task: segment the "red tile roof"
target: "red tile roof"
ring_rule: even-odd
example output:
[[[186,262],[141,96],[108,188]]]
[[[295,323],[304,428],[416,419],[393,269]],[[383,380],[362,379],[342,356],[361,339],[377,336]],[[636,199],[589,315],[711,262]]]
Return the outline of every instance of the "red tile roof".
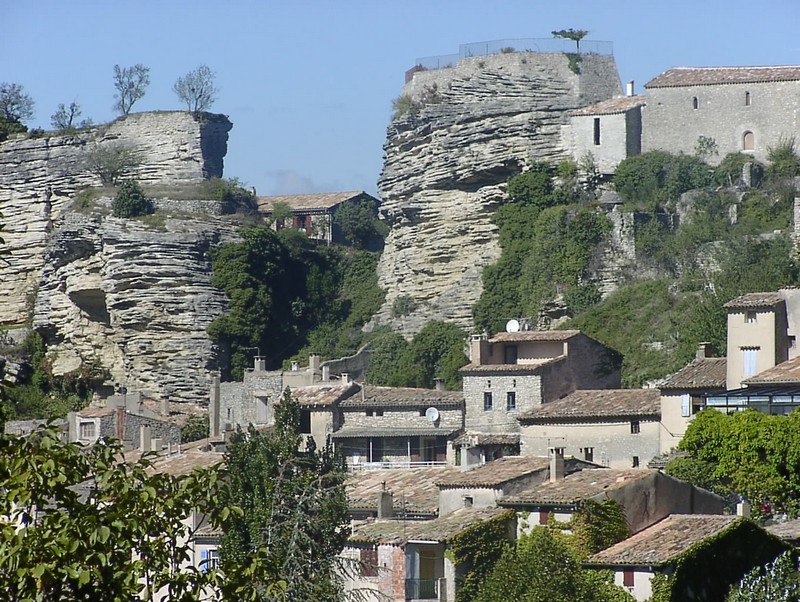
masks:
[[[679,87],[690,86],[751,83],[800,80],[800,66],[756,66],[754,67],[683,67],[673,68],[666,71],[645,84],[645,88]]]
[[[725,308],[732,309],[770,308],[776,306],[784,301],[782,296],[777,292],[755,292],[745,294],[735,298],[724,305]]]
[[[726,358],[700,358],[694,360],[688,365],[672,375],[661,385],[661,389],[703,389],[726,388],[726,376],[727,362]]]
[[[610,491],[622,488],[640,480],[658,474],[659,470],[643,469],[618,469],[598,468],[580,470],[554,482],[546,482],[517,492],[513,495],[503,497],[500,502],[503,505],[539,504],[546,505],[572,504],[604,494]]]
[[[259,211],[265,213],[270,213],[276,203],[284,203],[290,207],[293,211],[308,211],[329,209],[354,198],[364,195],[374,198],[363,191],[348,191],[341,192],[313,194],[293,195],[261,196],[257,197],[257,202]]]
[[[362,389],[363,393],[354,395],[342,403],[340,407],[347,408],[380,407],[427,407],[434,406],[438,408],[458,408],[462,406],[464,401],[463,391],[442,391],[434,389],[395,387],[381,387],[365,385]]]
[[[442,478],[447,478],[460,470],[454,466],[377,469],[359,470],[349,476],[346,485],[350,509],[375,511],[379,492],[385,488],[393,493],[393,504],[395,512],[429,513],[438,514],[439,490],[435,483]]]
[[[794,358],[781,363],[741,382],[748,385],[755,384],[793,384],[800,383],[800,356]],[[756,390],[753,394],[757,394]]]
[[[526,360],[522,362],[514,364],[477,364],[471,363],[462,367],[459,371],[463,373],[471,373],[475,372],[482,373],[495,372],[520,373],[532,373],[537,371],[544,366],[566,360],[566,355],[561,355],[553,358],[545,358],[534,360]]]
[[[679,555],[708,538],[718,534],[744,520],[740,517],[732,515],[679,515],[675,514],[668,517],[615,545],[592,556],[587,560],[587,564],[594,565],[661,566],[668,564]]]
[[[626,96],[609,99],[573,111],[571,115],[576,116],[604,115],[624,113],[628,111],[646,105],[646,99],[642,94],[635,96]]]
[[[354,383],[348,383],[344,384],[333,381],[320,384],[298,387],[292,389],[292,395],[302,407],[325,407],[333,405],[340,400],[348,398],[358,390],[358,386]]]
[[[603,417],[623,417],[660,416],[660,391],[656,389],[608,389],[606,390],[578,390],[561,399],[543,404],[532,410],[519,416],[520,421],[536,421],[551,422],[555,420]]]
[[[541,341],[565,341],[582,333],[578,330],[537,330],[535,331],[501,332],[496,334],[489,338],[489,342],[493,343],[498,342],[518,342]]]
[[[511,456],[495,460],[475,468],[464,470],[440,480],[436,483],[439,487],[448,488],[478,487],[483,488],[498,488],[507,482],[549,469],[549,463],[547,458],[524,456]]]

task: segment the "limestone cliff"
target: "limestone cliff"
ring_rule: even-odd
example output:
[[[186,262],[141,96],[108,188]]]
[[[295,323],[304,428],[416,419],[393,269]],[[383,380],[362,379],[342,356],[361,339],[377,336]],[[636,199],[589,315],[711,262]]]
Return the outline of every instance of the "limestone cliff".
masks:
[[[394,119],[388,129],[383,170],[379,183],[382,214],[391,227],[379,268],[379,283],[387,292],[386,301],[371,325],[386,323],[410,336],[431,319],[449,320],[468,330],[471,326],[471,308],[480,295],[482,268],[498,258],[497,230],[490,217],[504,195],[506,181],[536,160],[556,160],[566,157],[568,146],[562,139],[562,126],[567,123],[570,110],[620,94],[621,87],[613,56],[583,55],[579,74],[572,71],[566,54],[524,52],[463,59],[451,68],[416,72],[402,93],[424,104],[421,109]],[[410,316],[392,317],[392,303],[400,296],[411,296],[419,308]]]
[[[135,178],[144,185],[178,187],[222,174],[230,121],[223,115],[160,112],[135,114],[77,135],[18,139],[0,144],[0,208],[8,256],[0,264],[0,324],[8,328],[31,323],[46,337],[55,374],[65,374],[86,363],[96,363],[111,373],[112,382],[175,401],[201,401],[208,391],[208,368],[215,368],[215,356],[205,327],[224,310],[225,297],[210,285],[210,246],[235,237],[235,224],[204,212],[207,203],[159,201],[160,206],[180,209],[181,219],[165,217],[163,225],[108,217],[110,199],[100,200],[95,212],[79,209],[73,198],[80,188],[101,184],[86,168],[87,149],[121,141],[138,149],[145,158]]]

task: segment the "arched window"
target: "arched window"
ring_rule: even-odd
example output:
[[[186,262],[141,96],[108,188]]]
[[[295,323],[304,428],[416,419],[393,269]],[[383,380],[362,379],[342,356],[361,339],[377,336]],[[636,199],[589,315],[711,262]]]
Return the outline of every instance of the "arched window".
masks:
[[[695,110],[699,109],[699,101],[698,97],[694,96],[692,100],[692,105]]]
[[[746,91],[745,94],[745,106],[750,106],[751,104],[751,95],[749,91]]]
[[[746,131],[743,135],[743,150],[750,151],[754,150],[754,134],[750,131]]]

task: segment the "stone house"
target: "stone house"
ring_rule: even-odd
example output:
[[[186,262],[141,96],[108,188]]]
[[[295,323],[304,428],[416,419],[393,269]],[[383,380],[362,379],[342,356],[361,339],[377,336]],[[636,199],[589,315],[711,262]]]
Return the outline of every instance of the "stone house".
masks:
[[[67,418],[68,441],[90,445],[104,437],[113,437],[121,441],[125,449],[139,449],[143,451],[159,451],[163,448],[178,448],[181,442],[180,427],[169,420],[165,402],[159,403],[145,400],[139,392],[135,393],[114,395],[108,398],[105,407],[88,407],[76,412],[69,412]]]
[[[349,203],[357,203],[367,200],[379,204],[379,200],[363,191],[350,191],[346,192],[294,195],[264,196],[257,197],[258,211],[267,217],[272,215],[276,205],[283,205],[289,208],[291,212],[290,217],[276,220],[273,224],[273,229],[278,230],[289,227],[304,232],[308,238],[327,244],[343,244],[347,243],[334,219],[337,210],[343,205]]]
[[[797,113],[800,108],[800,66],[765,66],[761,67],[683,67],[669,69],[645,84],[647,104],[643,112],[642,151],[662,150],[677,154],[681,153],[692,154],[700,135],[715,140],[718,154],[708,159],[717,162],[730,152],[741,152],[752,155],[757,161],[765,162],[769,148],[797,132]]]
[[[577,330],[531,331],[499,333],[490,338],[480,335],[473,336],[470,349],[470,363],[462,368],[465,409],[465,431],[469,437],[462,440],[462,461],[466,464],[479,464],[503,455],[503,445],[513,444],[520,432],[519,416],[539,406],[560,398],[578,389],[599,389],[619,387],[621,358],[619,353]],[[481,439],[485,435],[507,435],[502,441]]]
[[[500,508],[462,508],[443,516],[430,520],[408,520],[380,519],[355,526],[342,555],[358,565],[358,572],[345,577],[347,591],[358,590],[361,597],[370,602],[436,600],[440,602],[454,602],[461,567],[456,566],[447,551],[450,540],[464,531],[485,521],[494,520],[507,521],[508,539],[512,541],[515,528],[513,512]]]
[[[723,600],[732,584],[736,583],[748,570],[772,560],[789,546],[747,519],[731,515],[674,514],[622,541],[588,558],[584,565],[590,568],[614,570],[614,583],[627,589],[637,601],[648,600],[652,594],[651,580],[656,573],[675,577],[672,600]]]
[[[657,389],[607,389],[603,390],[578,390],[561,399],[534,408],[518,417],[521,428],[521,452],[525,455],[543,455],[552,447],[564,448],[565,454],[614,468],[634,468],[645,465],[651,458],[659,453],[660,423],[661,419],[660,394]]]
[[[642,123],[642,111],[646,101],[644,95],[633,95],[633,82],[628,82],[628,96],[615,97],[586,107],[574,110],[571,115],[569,128],[570,146],[573,157],[579,162],[588,155],[592,157],[599,173],[605,175],[613,174],[621,161],[627,158],[641,153]]]
[[[693,416],[704,408],[706,396],[716,394],[725,391],[727,368],[727,358],[707,357],[707,347],[702,343],[695,358],[686,366],[666,379],[659,387],[661,394],[661,413],[660,452],[665,453],[675,448],[682,438]]]
[[[552,517],[561,522],[568,522],[574,513],[588,500],[600,502],[610,499],[620,503],[631,531],[635,533],[672,514],[723,514],[723,499],[716,495],[653,469],[604,469],[582,470],[568,474],[559,479],[545,481],[500,499],[499,506],[514,509],[520,514],[519,526],[526,530],[538,525],[547,525]]]
[[[335,448],[343,453],[349,466],[354,469],[361,468],[402,467],[455,464],[453,441],[463,430],[464,400],[462,392],[431,389],[384,387],[359,385],[359,391],[336,405],[337,416],[332,436]]]

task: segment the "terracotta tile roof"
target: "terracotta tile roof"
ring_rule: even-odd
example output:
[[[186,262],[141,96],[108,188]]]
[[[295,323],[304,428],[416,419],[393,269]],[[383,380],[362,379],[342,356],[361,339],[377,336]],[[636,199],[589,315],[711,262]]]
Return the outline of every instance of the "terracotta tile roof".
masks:
[[[779,292],[755,292],[745,294],[735,298],[724,305],[724,308],[733,309],[768,308],[776,306],[784,301]]]
[[[683,515],[673,514],[623,541],[590,557],[586,563],[592,565],[604,565],[663,566],[693,546],[731,527],[744,519],[733,515]]]
[[[401,545],[409,541],[420,540],[428,541],[445,542],[466,529],[478,523],[505,515],[512,521],[514,515],[513,511],[501,508],[486,508],[482,509],[466,508],[461,508],[441,517],[431,520],[381,520],[367,523],[354,527],[350,542],[383,543]]]
[[[567,358],[564,354],[553,358],[544,358],[537,360],[526,360],[525,363],[509,364],[477,364],[471,363],[459,369],[461,373],[480,373],[495,372],[518,373],[534,373],[544,366],[563,361]]]
[[[454,444],[459,446],[468,445],[517,445],[520,441],[520,437],[519,433],[492,433],[488,434],[480,433],[465,433],[454,439]]]
[[[565,478],[552,483],[548,481],[518,492],[511,496],[505,496],[500,501],[500,505],[514,505],[531,504],[554,505],[572,504],[598,496],[610,491],[622,488],[640,480],[658,474],[659,470],[643,469],[618,469],[599,468],[581,470],[568,475]]]
[[[435,484],[442,488],[463,488],[468,487],[497,488],[506,483],[538,472],[549,470],[548,458],[525,456],[511,456],[492,461],[478,467],[461,471],[447,478],[442,479]]]
[[[800,66],[753,66],[749,67],[681,67],[669,69],[645,84],[645,89],[654,88],[725,84],[734,84],[800,80]]]
[[[111,408],[105,407],[101,408],[95,407],[87,407],[77,412],[77,416],[84,418],[92,418],[108,416],[114,415],[115,411],[115,408]]]
[[[276,203],[285,203],[294,211],[308,211],[330,209],[344,202],[360,196],[365,195],[372,199],[377,200],[372,197],[363,191],[348,191],[344,192],[339,192],[314,194],[292,195],[260,196],[256,198],[259,212],[270,213]]]
[[[332,433],[331,438],[336,439],[358,438],[375,437],[406,437],[429,436],[449,436],[461,430],[460,428],[448,427],[437,427],[433,426],[429,427],[418,428],[410,427],[408,428],[387,426],[382,428],[364,427],[344,427],[339,430]]]
[[[366,386],[362,387],[363,394],[354,395],[341,403],[341,408],[388,407],[426,407],[434,406],[438,408],[460,408],[464,402],[463,391],[441,391],[433,389],[389,387]]]
[[[182,447],[180,452],[171,454],[158,458],[154,463],[152,468],[153,472],[168,474],[174,476],[189,474],[196,468],[207,468],[216,464],[223,462],[224,457],[222,453],[211,451],[206,451],[207,444],[205,440],[186,445]]]
[[[572,116],[602,115],[623,113],[633,109],[646,105],[646,100],[644,95],[637,95],[635,96],[623,96],[602,101],[573,111]]]
[[[333,405],[337,402],[350,396],[358,391],[358,386],[354,383],[342,384],[338,382],[327,382],[327,383],[298,387],[292,389],[292,394],[301,406],[308,407],[325,407]]]
[[[498,342],[518,342],[541,341],[565,341],[582,333],[578,330],[537,330],[535,331],[501,332],[496,334],[489,338],[489,342],[493,343]]]
[[[455,466],[429,467],[380,469],[356,471],[349,476],[346,485],[350,509],[376,511],[378,494],[384,487],[393,493],[393,504],[395,512],[427,513],[438,514],[439,490],[435,482],[459,471]]]
[[[660,389],[702,389],[725,388],[726,384],[726,376],[727,362],[726,358],[701,358],[695,360],[665,380]]]
[[[751,385],[752,384],[793,384],[800,383],[800,355],[759,373],[743,381],[743,384]],[[757,390],[752,393],[757,395]]]
[[[519,416],[520,422],[540,421],[549,422],[554,420],[603,417],[619,417],[660,416],[660,391],[656,389],[608,389],[606,390],[578,390],[561,399],[543,404],[536,408]]]
[[[780,523],[767,526],[766,530],[782,540],[795,541],[800,540],[800,519],[793,519]]]

